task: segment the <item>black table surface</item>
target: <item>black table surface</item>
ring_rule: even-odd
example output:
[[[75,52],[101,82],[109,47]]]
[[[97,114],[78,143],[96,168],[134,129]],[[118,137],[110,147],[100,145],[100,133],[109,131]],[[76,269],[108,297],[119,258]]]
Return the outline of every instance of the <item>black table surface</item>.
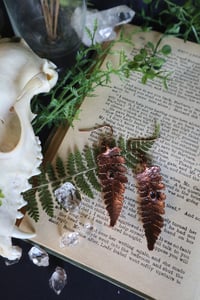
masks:
[[[66,300],[138,300],[143,299],[138,296],[99,277],[56,257],[52,255],[49,255],[49,267],[39,267],[33,264],[33,263],[29,258],[28,253],[32,246],[29,242],[14,240],[14,244],[22,247],[23,251],[22,257],[18,263],[8,266],[6,266],[4,258],[0,258],[0,292],[2,300],[10,300],[14,299],[29,300],[55,300],[53,299]],[[58,296],[49,286],[49,279],[57,266],[64,268],[67,274],[67,284]]]

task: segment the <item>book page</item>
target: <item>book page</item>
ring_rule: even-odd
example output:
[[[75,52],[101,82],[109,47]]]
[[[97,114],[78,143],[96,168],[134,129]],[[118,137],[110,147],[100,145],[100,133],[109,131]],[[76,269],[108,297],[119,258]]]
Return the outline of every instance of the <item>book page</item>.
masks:
[[[95,92],[96,96],[86,98],[81,107],[80,120],[74,122],[74,127],[68,130],[55,156],[59,155],[62,159],[66,159],[68,153],[76,148],[83,149],[85,145],[91,146],[93,142],[98,140],[98,131],[83,132],[79,129],[94,127],[106,123],[113,126],[114,135],[127,138],[148,137],[153,133],[155,121],[160,124],[161,132],[151,151],[154,165],[160,165],[166,192],[165,219],[164,226],[152,252],[148,250],[143,228],[137,212],[138,207],[135,176],[129,171],[122,212],[115,226],[109,228],[109,218],[100,192],[95,192],[94,200],[83,194],[79,212],[73,213],[65,212],[57,207],[54,217],[49,219],[42,210],[39,222],[35,224],[27,215],[20,226],[24,229],[35,228],[37,235],[33,241],[68,260],[74,263],[145,297],[162,300],[174,299],[191,300],[200,299],[199,279],[200,275],[200,257],[199,253],[200,237],[200,71],[200,46],[174,38],[166,38],[163,43],[172,45],[172,52],[165,65],[166,70],[172,71],[168,85],[168,90],[164,88],[161,80],[149,81],[145,85],[141,83],[141,74],[134,72],[127,80],[122,81],[117,77],[113,76],[111,87],[98,87]],[[149,41],[156,42],[160,34],[153,32],[133,34],[135,48],[125,45],[127,54],[131,56]],[[60,247],[60,239],[65,232],[79,232],[78,244],[66,247]],[[87,232],[85,224],[92,224],[93,229]],[[106,59],[114,61],[118,58],[113,55]],[[133,30],[134,26],[127,26],[127,32]]]

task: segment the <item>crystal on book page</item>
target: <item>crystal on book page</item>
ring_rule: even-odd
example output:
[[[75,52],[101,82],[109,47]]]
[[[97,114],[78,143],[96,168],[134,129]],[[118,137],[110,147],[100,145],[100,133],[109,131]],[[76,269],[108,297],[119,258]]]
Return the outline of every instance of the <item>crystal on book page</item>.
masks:
[[[38,246],[33,246],[35,247],[32,247],[28,253],[30,259],[34,264],[38,266],[42,266],[45,267],[49,265],[49,256],[47,252]]]
[[[71,233],[66,232],[61,236],[60,241],[60,247],[62,248],[66,247],[73,246],[77,245],[79,242],[79,233],[77,232],[69,232]]]
[[[73,184],[69,182],[65,182],[62,186],[55,190],[54,194],[57,200],[66,211],[72,211],[76,210],[79,206],[81,201],[81,196],[79,192]]]
[[[89,221],[87,221],[83,226],[80,231],[81,234],[86,236],[90,235],[94,228],[93,223],[92,223]]]
[[[62,268],[57,266],[51,277],[49,281],[49,285],[51,289],[52,288],[57,295],[59,295],[67,283],[67,276],[66,271]]]

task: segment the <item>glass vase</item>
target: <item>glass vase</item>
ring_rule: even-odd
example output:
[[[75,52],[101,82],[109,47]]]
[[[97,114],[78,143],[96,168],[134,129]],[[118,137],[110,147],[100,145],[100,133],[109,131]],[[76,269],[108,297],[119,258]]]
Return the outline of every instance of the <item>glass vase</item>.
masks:
[[[39,56],[47,58],[54,62],[59,68],[63,68],[71,66],[75,60],[75,56],[81,44],[81,36],[82,38],[85,23],[86,7],[85,0],[24,0],[26,1],[18,0],[3,0],[15,35],[23,38],[35,53],[36,52]]]

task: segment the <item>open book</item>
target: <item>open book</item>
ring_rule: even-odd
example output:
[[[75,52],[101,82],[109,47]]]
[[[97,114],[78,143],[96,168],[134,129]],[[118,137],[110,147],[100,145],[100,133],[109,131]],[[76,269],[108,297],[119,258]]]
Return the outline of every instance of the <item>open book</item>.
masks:
[[[166,189],[164,226],[152,252],[148,250],[143,228],[137,213],[137,195],[135,178],[132,173],[128,174],[128,183],[126,187],[124,203],[119,219],[114,227],[109,227],[109,218],[102,199],[101,193],[95,192],[95,199],[83,195],[79,211],[74,213],[66,212],[57,208],[52,219],[41,210],[40,222],[36,223],[26,215],[20,226],[25,230],[35,229],[37,235],[33,241],[69,261],[144,297],[150,299],[166,300],[170,299],[195,300],[200,299],[200,147],[200,46],[194,43],[186,42],[176,38],[168,38],[163,41],[172,46],[172,52],[165,65],[166,70],[172,71],[167,90],[164,88],[162,82],[157,80],[141,84],[141,73],[133,73],[129,79],[122,81],[113,75],[112,87],[97,87],[96,96],[86,98],[81,107],[80,119],[74,122],[74,128],[68,128],[57,150],[55,144],[49,150],[53,163],[58,156],[65,160],[68,153],[76,148],[82,150],[85,145],[91,145],[98,137],[92,132],[81,132],[80,129],[89,128],[106,123],[112,126],[115,134],[126,138],[131,137],[145,137],[150,136],[154,129],[155,120],[160,124],[161,128],[160,136],[153,145],[151,152],[154,164],[160,166]],[[159,37],[159,33],[153,32],[139,33],[133,35],[135,48],[124,44],[127,55],[131,55],[149,41],[156,42]],[[62,235],[71,232],[79,232],[78,243],[64,247],[60,243]],[[102,68],[108,59],[113,61],[117,58],[113,55],[106,58]],[[126,27],[128,32],[134,28],[131,24]],[[86,224],[93,224],[90,231]]]

